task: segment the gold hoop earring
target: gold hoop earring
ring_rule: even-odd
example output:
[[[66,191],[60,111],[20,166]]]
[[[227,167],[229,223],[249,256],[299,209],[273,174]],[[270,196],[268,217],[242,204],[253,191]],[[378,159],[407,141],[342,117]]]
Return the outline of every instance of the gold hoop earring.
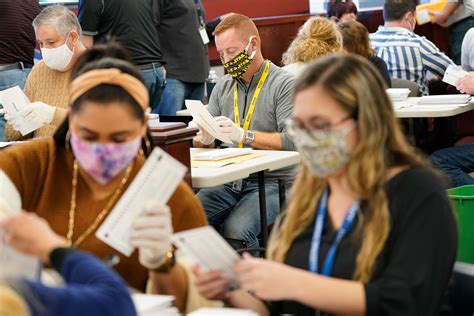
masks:
[[[65,146],[66,150],[70,150],[71,148],[70,149],[70,144],[71,134],[70,129],[68,129],[65,137]]]
[[[144,138],[145,144],[147,151],[148,155],[151,154],[152,149],[151,144],[148,138],[148,136],[145,136]]]

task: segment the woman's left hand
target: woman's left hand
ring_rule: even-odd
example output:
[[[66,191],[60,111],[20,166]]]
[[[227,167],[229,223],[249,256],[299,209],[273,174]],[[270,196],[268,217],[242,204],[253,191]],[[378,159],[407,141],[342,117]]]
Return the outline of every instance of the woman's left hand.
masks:
[[[54,232],[51,228],[46,220],[37,216],[36,214],[23,211],[21,213],[11,216],[4,220],[0,221],[0,228],[4,230],[4,240],[6,244],[23,253],[39,257],[44,262],[48,262],[50,252],[57,247],[67,247],[67,240]]]
[[[139,260],[142,266],[146,267],[147,269],[152,270],[159,268],[166,260],[166,254],[171,248],[171,236],[173,232],[170,208],[158,203],[150,203],[145,209],[142,215],[136,218],[133,225],[133,231],[131,237],[131,242],[133,246],[138,248],[139,252]]]
[[[280,263],[258,258],[254,258],[245,252],[242,259],[235,265],[235,270],[238,275],[241,288],[249,291],[260,298],[266,300],[276,300],[291,299],[291,295],[295,292],[295,289],[298,285],[296,277],[298,273],[297,269],[291,267]]]

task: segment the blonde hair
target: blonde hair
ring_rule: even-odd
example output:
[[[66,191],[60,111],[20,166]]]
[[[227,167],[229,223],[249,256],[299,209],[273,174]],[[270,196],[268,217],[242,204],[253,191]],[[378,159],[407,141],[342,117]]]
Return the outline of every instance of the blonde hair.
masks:
[[[0,315],[5,316],[25,316],[30,315],[27,305],[20,295],[9,286],[0,279]]]
[[[424,161],[407,142],[396,120],[392,106],[385,92],[383,79],[378,72],[366,59],[355,55],[338,54],[319,59],[308,67],[297,81],[295,88],[295,95],[302,91],[321,85],[345,110],[356,118],[360,141],[352,151],[347,168],[347,176],[349,188],[361,198],[361,211],[358,218],[357,236],[360,240],[361,244],[357,257],[353,279],[366,283],[370,280],[377,255],[381,253],[390,230],[390,218],[384,186],[387,168],[398,166],[426,165]],[[317,204],[323,191],[327,184],[325,179],[314,177],[306,166],[302,165],[292,190],[292,195],[284,220],[272,233],[267,255],[272,260],[283,262],[294,240],[314,219]]]
[[[342,37],[334,23],[326,19],[319,17],[312,17],[305,22],[300,28],[297,35],[283,55],[282,62],[287,65],[299,62],[303,63],[307,63],[319,57],[339,52],[342,50]]]
[[[233,28],[237,29],[242,35],[243,37],[256,36],[260,40],[260,36],[257,28],[254,22],[248,17],[244,15],[234,13],[228,16],[220,22],[214,30],[213,35],[217,36],[227,30]]]

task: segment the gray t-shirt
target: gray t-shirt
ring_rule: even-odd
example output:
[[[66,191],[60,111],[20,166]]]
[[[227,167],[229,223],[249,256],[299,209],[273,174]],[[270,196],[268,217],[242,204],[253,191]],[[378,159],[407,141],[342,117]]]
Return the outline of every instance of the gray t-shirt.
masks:
[[[293,97],[294,79],[292,75],[286,71],[270,62],[270,66],[268,76],[261,91],[256,104],[253,116],[250,123],[249,130],[271,133],[278,132],[281,136],[283,150],[294,151],[295,147],[286,130],[285,121],[292,117],[293,105]],[[208,109],[213,117],[224,116],[234,120],[234,107],[233,105],[234,87],[237,83],[239,112],[242,123],[249,108],[259,80],[265,68],[265,62],[254,76],[248,86],[240,80],[233,79],[229,74],[220,78],[212,92]],[[267,178],[280,178],[288,180],[294,178],[296,167],[291,167],[267,173]]]

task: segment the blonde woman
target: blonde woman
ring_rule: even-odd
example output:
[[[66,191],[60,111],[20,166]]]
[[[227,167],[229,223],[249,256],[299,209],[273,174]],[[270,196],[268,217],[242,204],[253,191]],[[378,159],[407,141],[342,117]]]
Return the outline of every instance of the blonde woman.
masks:
[[[283,64],[285,65],[284,69],[295,75],[299,75],[308,63],[322,56],[324,56],[339,52],[342,50],[342,37],[335,24],[329,20],[319,17],[312,17],[301,26],[295,39],[293,40],[288,49],[283,55]]]
[[[231,306],[251,308],[263,315],[293,314],[298,315],[342,314],[349,315],[437,315],[454,263],[456,251],[456,227],[451,208],[439,180],[427,166],[425,160],[416,155],[405,139],[399,127],[389,100],[383,89],[383,80],[374,67],[363,57],[352,55],[337,55],[318,60],[304,72],[296,85],[294,103],[294,117],[289,126],[303,161],[286,214],[272,234],[267,254],[268,260],[251,258],[248,254],[234,266],[242,289],[227,293],[228,281],[217,272],[202,273],[196,268],[197,286],[204,297],[224,299]]]

